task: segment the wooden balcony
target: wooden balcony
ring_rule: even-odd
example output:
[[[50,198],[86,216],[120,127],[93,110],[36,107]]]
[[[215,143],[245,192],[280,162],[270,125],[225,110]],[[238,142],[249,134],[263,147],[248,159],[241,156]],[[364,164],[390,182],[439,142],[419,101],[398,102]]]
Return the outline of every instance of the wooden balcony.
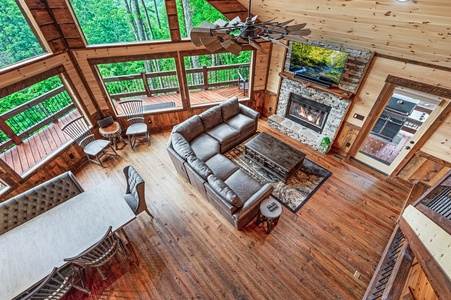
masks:
[[[44,129],[25,139],[20,144],[16,145],[0,154],[0,158],[8,164],[17,174],[22,174],[56,151],[69,140],[68,136],[62,132],[61,127],[71,120],[79,116],[79,112],[75,110],[52,123]],[[190,93],[191,105],[196,105],[221,101],[234,96],[243,97],[243,90],[234,85],[229,87],[197,91]],[[144,105],[149,105],[161,103],[174,102],[176,107],[181,107],[182,105],[180,94],[175,94],[162,95],[158,96],[144,97]],[[119,101],[114,101],[117,107]]]

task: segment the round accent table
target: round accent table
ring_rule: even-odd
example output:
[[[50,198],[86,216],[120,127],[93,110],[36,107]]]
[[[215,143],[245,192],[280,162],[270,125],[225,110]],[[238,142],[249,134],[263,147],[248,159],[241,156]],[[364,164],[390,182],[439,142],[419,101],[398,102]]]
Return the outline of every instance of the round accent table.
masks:
[[[282,212],[282,206],[279,202],[274,199],[270,198],[267,198],[261,202],[260,207],[257,218],[256,224],[258,225],[263,222],[266,222],[267,226],[266,231],[269,234],[272,228],[274,228],[277,224],[279,220],[280,216]]]
[[[121,135],[121,128],[119,123],[117,122],[113,122],[112,124],[108,126],[103,128],[99,128],[99,132],[102,136],[107,138],[113,143],[116,150],[118,150],[117,145],[117,140],[118,138],[121,143],[122,141],[125,145],[127,144]]]

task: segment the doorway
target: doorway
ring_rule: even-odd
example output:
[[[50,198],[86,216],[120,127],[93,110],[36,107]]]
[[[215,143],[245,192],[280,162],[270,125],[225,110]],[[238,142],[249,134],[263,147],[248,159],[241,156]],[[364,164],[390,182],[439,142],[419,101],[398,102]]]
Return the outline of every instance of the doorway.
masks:
[[[388,90],[384,98],[386,103],[374,124],[364,140],[354,158],[362,163],[387,175],[391,174],[442,111],[444,100],[437,96],[399,86],[394,86],[394,88]]]

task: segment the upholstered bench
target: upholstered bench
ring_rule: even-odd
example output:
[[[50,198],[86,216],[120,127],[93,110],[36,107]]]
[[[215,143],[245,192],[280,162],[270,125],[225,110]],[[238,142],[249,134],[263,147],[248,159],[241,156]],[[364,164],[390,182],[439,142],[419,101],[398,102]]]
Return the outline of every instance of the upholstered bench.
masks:
[[[69,171],[60,175],[29,190],[21,194],[0,203],[0,235],[16,227],[41,214],[77,195],[83,192],[83,189],[73,174]]]

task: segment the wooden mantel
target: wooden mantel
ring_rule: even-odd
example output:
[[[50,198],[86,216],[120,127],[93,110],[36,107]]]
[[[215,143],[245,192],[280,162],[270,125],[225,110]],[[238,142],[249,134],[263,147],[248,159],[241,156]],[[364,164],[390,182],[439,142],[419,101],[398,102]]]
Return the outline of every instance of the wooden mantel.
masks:
[[[283,71],[278,74],[283,78],[295,81],[300,83],[306,86],[307,87],[319,90],[336,95],[337,96],[341,99],[352,100],[354,96],[354,93],[347,91],[344,90],[337,87],[331,87],[329,88],[314,84],[315,83],[308,82],[298,78],[295,78],[293,73]]]

